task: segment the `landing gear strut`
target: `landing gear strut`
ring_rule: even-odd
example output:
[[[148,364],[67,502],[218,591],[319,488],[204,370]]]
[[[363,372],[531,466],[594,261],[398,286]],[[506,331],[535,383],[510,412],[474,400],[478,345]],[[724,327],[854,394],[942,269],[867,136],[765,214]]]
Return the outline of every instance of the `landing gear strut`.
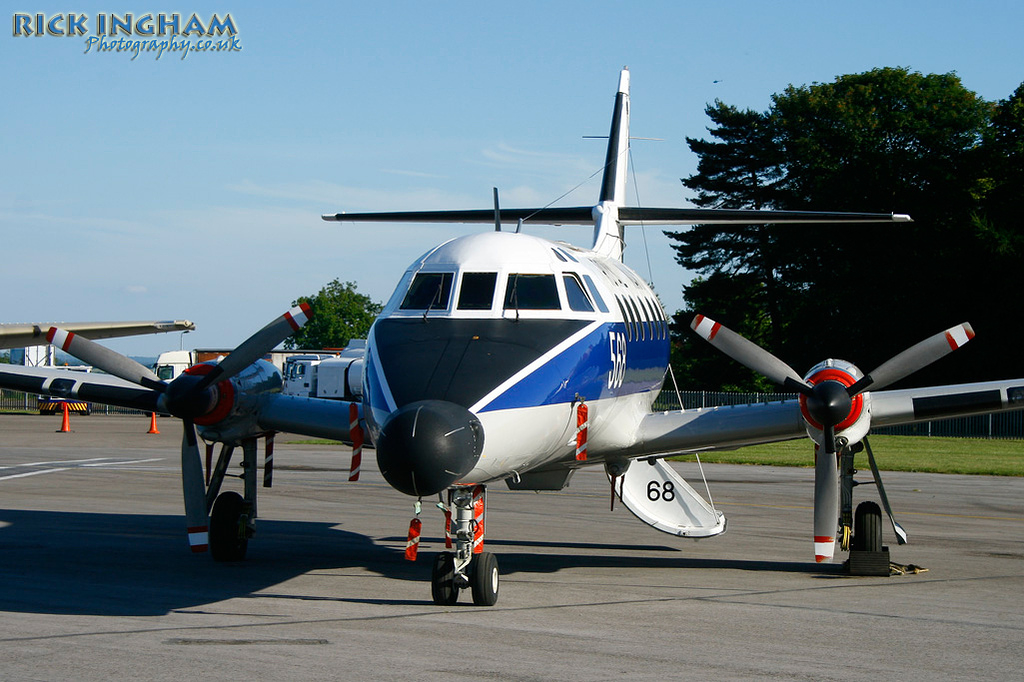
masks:
[[[451,605],[456,604],[460,590],[470,588],[474,605],[491,606],[496,603],[499,589],[499,570],[496,555],[483,551],[483,541],[485,498],[485,487],[480,486],[453,488],[449,490],[449,499],[446,510],[450,515],[450,535],[455,551],[440,552],[435,558],[432,572],[431,589],[434,602],[439,605]]]
[[[209,545],[213,560],[224,562],[236,562],[244,559],[247,551],[248,540],[255,533],[257,477],[257,439],[249,438],[242,441],[243,456],[241,477],[244,484],[244,497],[236,492],[230,491],[221,493],[220,489],[234,449],[231,445],[223,444],[207,490],[207,507],[210,511]]]

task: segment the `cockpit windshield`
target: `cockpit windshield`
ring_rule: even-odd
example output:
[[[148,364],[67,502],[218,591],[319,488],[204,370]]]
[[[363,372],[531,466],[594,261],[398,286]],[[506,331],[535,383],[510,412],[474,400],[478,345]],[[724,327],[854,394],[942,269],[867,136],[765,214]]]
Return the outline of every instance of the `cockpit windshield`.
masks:
[[[496,284],[497,272],[468,272],[462,275],[462,282],[457,305],[459,310],[490,310],[492,306]]]
[[[416,274],[400,307],[403,310],[448,310],[453,278],[453,273],[421,273]]]
[[[561,308],[554,274],[510,274],[507,281],[504,305],[504,309],[527,310],[557,310]]]

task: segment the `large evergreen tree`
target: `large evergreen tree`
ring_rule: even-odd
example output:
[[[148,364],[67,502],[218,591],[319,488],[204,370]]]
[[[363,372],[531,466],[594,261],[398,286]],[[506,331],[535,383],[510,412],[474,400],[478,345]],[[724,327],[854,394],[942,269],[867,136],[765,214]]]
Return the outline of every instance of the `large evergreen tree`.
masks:
[[[1012,145],[1021,140],[1019,111],[1012,98],[998,107],[999,135],[988,129],[994,107],[965,88],[954,74],[924,75],[900,68],[886,68],[836,78],[834,82],[785,89],[766,113],[742,112],[718,102],[707,110],[716,127],[709,132],[720,141],[687,140],[701,158],[697,173],[683,182],[698,193],[694,203],[706,206],[911,213],[913,224],[747,227],[700,226],[674,234],[679,263],[702,274],[698,292],[686,291],[688,304],[752,337],[801,371],[826,356],[843,357],[868,370],[923,337],[963,320],[983,320],[984,332],[995,340],[1006,331],[990,328],[992,295],[975,284],[993,276],[986,268],[982,232],[997,244],[1015,243],[1001,202],[1021,193],[1003,189],[1020,154]],[[936,368],[938,380],[982,378],[985,352]],[[738,287],[760,312],[751,316],[737,296]],[[977,218],[983,197],[990,198],[992,216]],[[1004,149],[983,153],[998,138]],[[1009,163],[1010,169],[992,170],[996,165]],[[723,276],[737,279],[723,287]]]

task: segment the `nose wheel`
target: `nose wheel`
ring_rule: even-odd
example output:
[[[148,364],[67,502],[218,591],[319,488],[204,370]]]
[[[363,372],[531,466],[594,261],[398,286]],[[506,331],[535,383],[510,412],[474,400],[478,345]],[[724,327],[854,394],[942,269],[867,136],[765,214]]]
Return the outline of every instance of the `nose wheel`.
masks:
[[[464,572],[458,573],[455,568],[456,553],[446,551],[436,555],[433,566],[431,587],[434,604],[448,606],[456,604],[461,591],[469,587],[471,593],[473,604],[479,606],[492,606],[497,602],[500,580],[497,558],[493,553],[485,552],[474,555]]]

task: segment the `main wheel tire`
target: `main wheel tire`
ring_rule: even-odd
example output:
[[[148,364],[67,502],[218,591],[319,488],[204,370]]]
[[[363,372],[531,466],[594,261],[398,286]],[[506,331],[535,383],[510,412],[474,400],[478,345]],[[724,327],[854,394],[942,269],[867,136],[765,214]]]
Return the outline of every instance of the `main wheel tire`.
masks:
[[[216,499],[210,516],[209,541],[211,555],[214,560],[222,562],[236,562],[244,559],[247,551],[248,535],[241,526],[241,517],[245,510],[245,504],[242,496],[232,491],[220,494]]]
[[[878,552],[882,551],[882,515],[881,510],[876,502],[866,501],[859,504],[855,512],[854,527],[854,534],[852,548],[855,551]]]
[[[441,552],[435,556],[432,572],[431,585],[431,590],[434,603],[438,605],[453,605],[457,602],[459,590],[454,581],[455,575],[454,554],[450,552]]]
[[[482,552],[475,557],[471,565],[470,580],[473,602],[477,606],[491,606],[496,603],[499,589],[499,570],[496,556],[489,552]]]

